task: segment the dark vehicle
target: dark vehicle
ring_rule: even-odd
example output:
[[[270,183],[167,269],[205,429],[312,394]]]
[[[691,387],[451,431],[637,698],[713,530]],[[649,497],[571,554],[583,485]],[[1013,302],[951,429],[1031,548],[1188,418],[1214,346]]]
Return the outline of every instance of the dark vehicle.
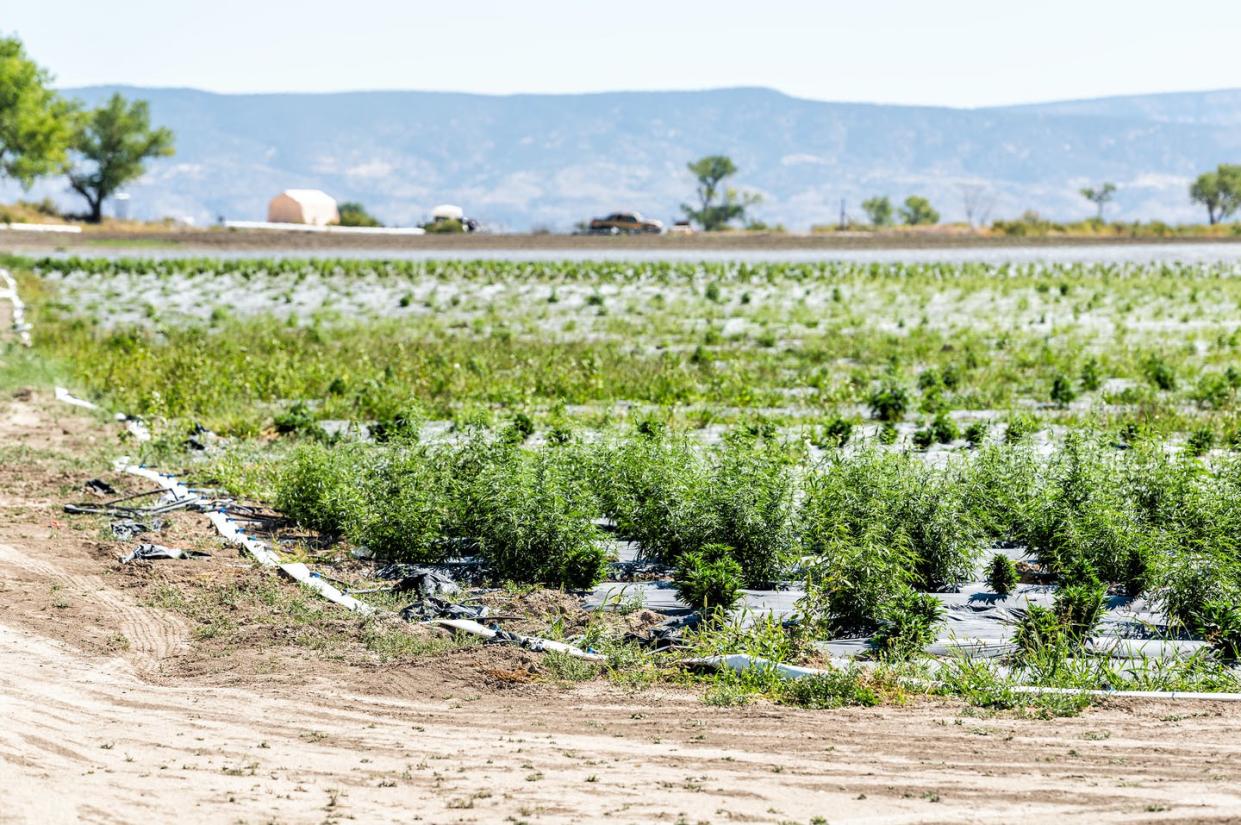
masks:
[[[605,217],[592,219],[589,225],[589,231],[593,234],[626,234],[659,233],[663,232],[663,224],[657,220],[644,218],[637,212],[616,212]]]

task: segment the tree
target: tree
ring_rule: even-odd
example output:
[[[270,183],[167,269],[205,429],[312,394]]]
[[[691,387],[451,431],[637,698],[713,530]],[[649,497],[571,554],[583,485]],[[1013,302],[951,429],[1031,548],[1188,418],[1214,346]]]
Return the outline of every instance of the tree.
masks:
[[[356,202],[345,202],[338,205],[339,225],[343,226],[366,227],[379,227],[383,224],[367,211],[363,204]]]
[[[920,196],[908,196],[899,212],[903,222],[910,226],[935,224],[939,222],[940,215],[931,205],[928,199]]]
[[[972,228],[987,223],[989,218],[994,199],[985,185],[976,183],[967,183],[960,186],[963,208],[967,222]]]
[[[887,196],[874,196],[863,201],[861,205],[863,210],[867,215],[870,223],[874,226],[887,226],[892,224],[894,211],[892,204]]]
[[[721,155],[705,156],[686,165],[697,180],[696,192],[699,204],[697,209],[687,204],[682,204],[682,210],[689,219],[698,223],[705,231],[713,231],[725,228],[732,220],[744,220],[746,209],[761,202],[761,197],[754,193],[741,193],[731,188],[720,189],[724,180],[736,174],[738,170],[731,158]]]
[[[71,187],[86,199],[89,209],[86,220],[96,224],[101,220],[103,203],[123,185],[140,177],[145,171],[144,160],[173,155],[173,133],[165,128],[151,129],[147,101],[128,101],[119,94],[114,94],[105,104],[85,114],[74,139],[73,149],[87,165],[85,169],[72,169],[69,175]]]
[[[1215,171],[1207,172],[1199,176],[1190,187],[1191,200],[1206,207],[1208,211],[1209,223],[1214,225],[1230,216],[1241,207],[1241,165],[1220,164]]]
[[[67,154],[73,135],[73,106],[59,97],[49,86],[52,79],[48,73],[28,58],[20,39],[0,37],[0,176],[14,179],[27,189],[37,177],[62,171],[67,166]]]
[[[1097,188],[1091,187],[1087,187],[1080,190],[1080,194],[1086,199],[1096,205],[1097,209],[1097,220],[1102,222],[1105,205],[1112,200],[1117,189],[1116,185],[1110,182],[1105,182]]]

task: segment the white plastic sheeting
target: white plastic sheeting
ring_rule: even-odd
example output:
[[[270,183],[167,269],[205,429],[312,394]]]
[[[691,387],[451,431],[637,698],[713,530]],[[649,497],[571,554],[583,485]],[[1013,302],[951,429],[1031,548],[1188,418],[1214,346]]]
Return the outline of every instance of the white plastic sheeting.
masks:
[[[24,347],[30,347],[32,343],[29,324],[25,320],[25,306],[18,292],[16,282],[9,271],[0,268],[0,300],[7,300],[11,303],[12,311],[11,326],[19,341]]]
[[[607,660],[604,655],[586,651],[569,644],[538,637],[529,637],[519,636],[518,641],[522,646],[532,650],[547,652],[557,652],[584,660],[601,662]],[[432,619],[429,624],[474,635],[487,640],[493,640],[499,635],[496,631],[472,620],[466,619]]]

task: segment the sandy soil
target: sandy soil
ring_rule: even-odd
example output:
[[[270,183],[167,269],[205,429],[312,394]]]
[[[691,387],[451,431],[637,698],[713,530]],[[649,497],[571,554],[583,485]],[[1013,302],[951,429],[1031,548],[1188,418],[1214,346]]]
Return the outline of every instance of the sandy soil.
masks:
[[[1071,719],[1041,721],[986,715],[955,703],[921,700],[909,706],[809,712],[761,704],[738,708],[709,708],[693,691],[665,688],[632,693],[599,681],[569,688],[545,682],[488,681],[488,669],[529,667],[532,654],[503,648],[478,648],[395,668],[283,644],[260,633],[253,643],[222,645],[200,639],[185,616],[149,605],[147,577],[252,577],[265,575],[211,540],[199,516],[180,514],[171,529],[174,540],[212,547],[213,559],[122,568],[98,524],[63,516],[61,503],[82,497],[82,482],[103,472],[116,436],[99,420],[57,407],[40,394],[0,400],[0,719],[0,822],[466,822],[799,822],[1084,822],[1217,822],[1241,820],[1241,708],[1209,703],[1184,705],[1111,703]]]

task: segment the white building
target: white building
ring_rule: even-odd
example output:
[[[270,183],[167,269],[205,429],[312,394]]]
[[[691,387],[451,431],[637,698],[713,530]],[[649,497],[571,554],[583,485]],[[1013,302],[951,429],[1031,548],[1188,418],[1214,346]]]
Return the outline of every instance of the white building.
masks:
[[[339,222],[339,214],[336,200],[321,190],[307,189],[290,189],[283,192],[275,197],[269,202],[267,220],[273,223],[287,223],[323,226]]]

